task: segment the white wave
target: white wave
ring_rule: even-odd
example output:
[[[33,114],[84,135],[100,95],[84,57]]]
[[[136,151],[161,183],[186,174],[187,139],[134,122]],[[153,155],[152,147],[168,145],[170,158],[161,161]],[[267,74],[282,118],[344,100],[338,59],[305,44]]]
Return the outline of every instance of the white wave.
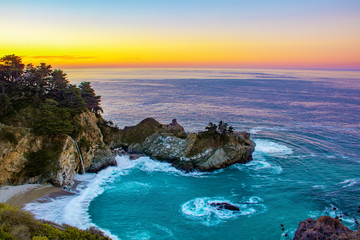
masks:
[[[223,168],[216,171],[210,173],[208,172],[200,172],[196,171],[192,172],[186,172],[178,169],[172,166],[171,163],[157,161],[145,156],[132,161],[134,164],[135,168],[145,172],[161,172],[190,177],[210,177],[218,173],[223,172]]]
[[[343,186],[342,187],[342,188],[346,188],[351,187],[355,185],[360,184],[360,178],[350,178],[352,179],[347,179],[340,183],[341,185],[345,185]]]
[[[267,162],[264,158],[260,156],[256,156],[256,154],[254,154],[254,159],[256,160],[253,160],[245,164],[237,164],[233,165],[233,167],[238,169],[241,171],[267,171],[274,174],[278,174],[282,173],[282,169],[281,166],[278,165],[273,163]]]
[[[142,157],[136,160],[130,160],[128,156],[116,156],[117,166],[109,167],[96,174],[88,173],[81,175],[77,175],[76,179],[79,183],[74,195],[68,195],[56,198],[57,199],[46,199],[46,201],[36,202],[30,203],[25,206],[25,209],[33,213],[35,217],[44,219],[61,224],[66,224],[75,226],[81,229],[86,229],[92,226],[96,226],[91,220],[88,212],[91,201],[104,192],[107,188],[111,188],[111,183],[119,176],[129,174],[133,169],[137,169],[148,172],[162,172],[192,177],[202,177],[206,175],[215,174],[213,173],[208,173],[196,172],[186,173],[175,168],[169,163],[156,161],[151,159],[148,157]],[[137,182],[131,182],[133,188],[136,184],[136,188],[151,188],[148,184]],[[105,229],[100,229],[103,231],[109,236],[114,239],[118,239],[118,238]]]
[[[358,227],[355,223],[354,221],[354,217],[351,215],[345,215],[342,209],[339,208],[331,204],[331,205],[327,207],[323,210],[311,211],[308,212],[308,216],[314,219],[316,219],[320,217],[321,216],[329,216],[333,218],[338,217],[341,219],[343,224],[348,227],[354,231],[356,231]],[[337,209],[335,210],[334,211],[334,206]]]
[[[285,145],[274,142],[269,140],[263,139],[254,139],[255,144],[256,142],[255,152],[253,153],[260,153],[269,155],[278,156],[290,155],[293,153],[293,149],[290,148]]]
[[[79,192],[75,195],[61,197],[54,199],[48,199],[49,201],[44,203],[36,202],[27,204],[24,209],[31,211],[36,217],[52,221],[61,224],[68,224],[82,229],[86,229],[92,226],[97,226],[91,222],[88,210],[91,201],[102,193],[106,189],[110,182],[114,181],[117,175],[127,174],[127,169],[134,167],[134,164],[130,161],[128,157],[124,157],[116,156],[118,167],[109,167],[101,171],[97,174],[90,174],[78,175],[75,179],[81,182],[78,188]],[[114,239],[118,238],[105,229],[100,229],[103,231],[109,236]]]
[[[313,186],[312,187],[312,188],[319,189],[325,189],[325,186],[323,185],[315,185]]]
[[[251,128],[249,131],[250,134],[258,134],[256,133],[260,132],[264,130],[264,127],[253,127],[255,128]]]
[[[258,197],[251,197],[242,201],[238,203],[235,203],[227,199],[221,197],[217,198],[202,197],[193,199],[185,203],[181,207],[181,211],[186,217],[199,222],[204,225],[208,226],[212,226],[217,225],[227,220],[237,218],[241,216],[248,216],[265,211],[265,205],[258,203],[263,201]],[[239,208],[239,211],[235,211],[224,209],[220,209],[216,206],[212,206],[211,204],[217,202],[225,202],[235,206]]]
[[[256,134],[262,131],[268,131],[272,132],[285,131],[287,130],[287,128],[279,127],[269,128],[271,127],[254,127],[250,129],[249,128],[249,133],[252,134]]]

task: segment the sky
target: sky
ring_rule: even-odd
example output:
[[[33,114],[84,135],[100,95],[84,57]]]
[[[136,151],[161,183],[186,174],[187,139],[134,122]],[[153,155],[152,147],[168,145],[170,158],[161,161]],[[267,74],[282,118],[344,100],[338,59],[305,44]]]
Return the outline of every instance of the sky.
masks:
[[[360,69],[360,0],[236,0],[102,0],[64,0],[60,1],[40,0],[0,0],[0,57],[10,54],[21,56],[24,62],[38,64],[42,61],[61,68],[96,67],[193,67],[246,68],[341,69]]]

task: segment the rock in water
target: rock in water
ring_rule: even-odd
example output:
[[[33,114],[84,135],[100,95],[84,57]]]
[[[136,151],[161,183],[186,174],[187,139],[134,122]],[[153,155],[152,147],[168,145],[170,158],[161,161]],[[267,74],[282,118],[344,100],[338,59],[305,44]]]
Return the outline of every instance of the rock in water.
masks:
[[[219,210],[225,210],[223,209],[234,211],[238,211],[240,210],[237,206],[230,204],[226,202],[213,202],[211,203],[210,204],[210,205],[215,207]]]
[[[239,132],[228,134],[220,134],[203,132],[186,134],[183,128],[179,125],[175,119],[169,125],[163,125],[152,119],[146,119],[134,127],[128,127],[124,133],[123,141],[123,145],[127,146],[129,152],[143,154],[147,155],[155,159],[170,162],[176,168],[188,171],[210,171],[226,167],[236,163],[245,163],[252,160],[252,153],[255,147],[255,143],[250,140],[250,134],[245,132]],[[129,136],[137,136],[138,129],[149,133],[140,137],[130,139]],[[155,123],[148,127],[148,122]]]
[[[360,230],[356,231],[353,231],[343,225],[339,219],[333,218],[329,216],[322,216],[316,220],[309,218],[304,221],[300,222],[298,227],[295,233],[293,240],[302,240],[321,239],[328,240],[326,239],[337,240],[345,240],[349,239],[356,240],[360,240]]]

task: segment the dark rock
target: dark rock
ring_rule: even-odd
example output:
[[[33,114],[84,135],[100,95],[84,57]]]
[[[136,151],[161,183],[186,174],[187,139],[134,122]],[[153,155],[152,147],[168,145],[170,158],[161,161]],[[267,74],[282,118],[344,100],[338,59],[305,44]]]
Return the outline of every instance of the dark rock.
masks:
[[[315,220],[311,218],[304,221],[300,222],[298,227],[295,233],[293,240],[309,240],[313,239],[334,240],[344,240],[351,239],[360,240],[360,230],[356,231],[353,231],[343,225],[339,219],[333,218],[329,216],[323,216]]]
[[[130,154],[129,156],[130,160],[135,160],[146,155],[141,154]]]
[[[110,166],[117,166],[117,163],[115,159],[115,154],[108,156],[105,155],[105,156],[100,155],[100,156],[94,158],[91,164],[87,170],[86,171],[86,172],[93,173],[97,173],[102,170],[105,169]]]
[[[183,127],[179,124],[178,123],[176,119],[173,119],[171,123],[163,126],[163,127],[160,132],[161,133],[170,134],[177,137],[181,138],[185,138],[187,135]]]
[[[238,211],[240,210],[237,206],[230,204],[226,202],[213,202],[209,204],[214,207],[215,207],[219,210],[225,210],[223,209],[234,211]]]

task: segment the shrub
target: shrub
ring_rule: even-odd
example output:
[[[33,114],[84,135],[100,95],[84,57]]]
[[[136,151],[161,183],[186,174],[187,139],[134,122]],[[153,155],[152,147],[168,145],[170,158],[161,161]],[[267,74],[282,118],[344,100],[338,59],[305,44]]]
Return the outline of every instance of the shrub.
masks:
[[[6,127],[4,127],[0,129],[0,140],[5,140],[13,144],[17,144],[18,143],[17,139],[15,135],[12,130]]]
[[[90,147],[90,141],[87,139],[83,137],[82,137],[79,142],[80,149],[81,148],[85,148],[87,151]]]
[[[34,219],[34,218],[31,214],[27,212],[11,206],[6,204],[0,203],[0,240],[42,240],[55,239],[59,240],[76,239],[99,240],[110,240],[110,238],[102,235],[102,231],[98,231],[86,230],[86,231],[77,229],[77,228],[66,225],[60,225],[46,221],[46,223],[38,222],[40,221]]]
[[[39,175],[44,176],[53,172],[57,170],[58,165],[57,161],[62,150],[63,144],[60,140],[52,140],[43,145],[41,149],[38,151],[33,152],[33,151],[24,154],[28,161],[25,165],[25,170],[28,177],[34,177]]]

